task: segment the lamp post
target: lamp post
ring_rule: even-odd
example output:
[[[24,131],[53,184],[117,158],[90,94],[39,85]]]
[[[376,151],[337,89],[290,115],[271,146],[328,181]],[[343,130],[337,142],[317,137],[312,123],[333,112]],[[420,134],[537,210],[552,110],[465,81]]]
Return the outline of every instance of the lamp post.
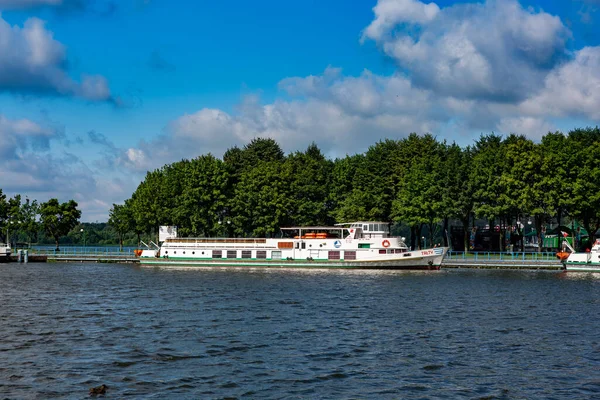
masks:
[[[82,233],[83,238],[84,250],[84,254],[85,252],[86,243],[85,232],[83,228],[82,227],[80,230],[81,234]]]

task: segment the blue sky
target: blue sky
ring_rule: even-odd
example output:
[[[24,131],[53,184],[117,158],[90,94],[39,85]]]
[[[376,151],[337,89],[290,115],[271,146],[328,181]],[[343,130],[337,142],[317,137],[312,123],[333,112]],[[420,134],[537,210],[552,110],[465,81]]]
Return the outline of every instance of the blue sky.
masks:
[[[85,221],[106,220],[109,207],[129,197],[149,169],[209,152],[219,156],[232,145],[242,146],[254,137],[273,137],[287,151],[302,150],[314,140],[330,158],[362,152],[380,138],[403,138],[411,132],[436,134],[439,138],[467,145],[482,133],[520,133],[537,140],[546,132],[596,124],[600,119],[600,35],[597,31],[599,0],[559,1],[508,0],[423,2],[416,0],[239,1],[127,0],[0,0],[0,188],[9,195],[20,193],[44,202],[51,197],[78,200]]]

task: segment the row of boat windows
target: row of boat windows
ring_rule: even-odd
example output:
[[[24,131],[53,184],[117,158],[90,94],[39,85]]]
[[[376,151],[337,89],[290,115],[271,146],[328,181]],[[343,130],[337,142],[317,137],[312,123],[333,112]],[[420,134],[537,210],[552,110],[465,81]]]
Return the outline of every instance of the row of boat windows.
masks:
[[[263,259],[267,258],[267,250],[258,250],[254,251],[250,250],[243,250],[239,251],[235,250],[214,250],[210,251],[198,251],[198,255],[215,258],[238,258],[240,254],[242,259],[251,259],[249,258]],[[356,251],[328,251],[328,259],[332,260],[341,259],[343,254],[345,260],[356,260]],[[386,254],[403,253],[405,249],[380,249],[378,254]],[[274,250],[270,251],[271,255],[270,259],[281,259],[283,252]],[[196,255],[196,251],[188,251],[188,255]],[[179,252],[175,250],[171,253],[176,256]],[[186,255],[186,251],[184,250],[179,253],[181,255]],[[164,255],[170,255],[168,250],[164,252]],[[255,253],[253,258],[253,252]]]

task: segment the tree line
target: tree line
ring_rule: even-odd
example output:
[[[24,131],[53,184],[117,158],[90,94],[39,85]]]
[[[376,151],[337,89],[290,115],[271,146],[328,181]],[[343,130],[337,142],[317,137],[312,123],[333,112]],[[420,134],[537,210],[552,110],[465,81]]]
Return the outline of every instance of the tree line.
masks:
[[[411,248],[421,247],[421,234],[427,235],[429,244],[441,239],[446,246],[450,223],[462,226],[465,248],[468,248],[470,231],[476,219],[483,219],[490,227],[497,226],[503,231],[514,226],[522,237],[520,220],[532,219],[541,246],[542,227],[551,222],[561,223],[566,219],[578,221],[592,236],[600,227],[600,130],[596,127],[546,134],[538,143],[519,135],[483,135],[471,145],[465,147],[439,140],[433,136],[412,134],[401,140],[387,139],[374,144],[365,152],[331,160],[313,143],[304,151],[297,151],[286,155],[275,140],[258,138],[241,148],[232,146],[220,159],[208,153],[191,160],[182,160],[149,172],[130,197],[122,204],[114,204],[109,213],[108,225],[88,226],[88,242],[139,243],[141,238],[155,237],[158,225],[177,225],[181,236],[272,236],[277,234],[280,226],[315,226],[359,220],[377,220],[391,223],[396,230],[401,225],[409,232]],[[86,237],[79,233],[81,212],[73,199],[62,204],[55,198],[43,203],[16,195],[9,199],[0,190],[0,236],[6,243],[8,232],[16,232],[29,243],[50,239],[59,247],[59,238],[66,236],[71,243],[82,242]]]
[[[15,234],[23,235],[29,243],[37,241],[40,231],[53,239],[57,250],[59,249],[59,239],[69,233],[79,222],[81,215],[77,202],[72,200],[60,203],[55,197],[41,204],[36,200],[30,201],[29,197],[22,201],[22,196],[18,194],[8,199],[0,188],[0,235],[5,243],[10,243]]]
[[[273,236],[281,226],[315,226],[359,220],[372,220],[403,224],[410,227],[410,243],[413,248],[420,247],[421,233],[426,231],[432,244],[435,232],[447,232],[450,221],[458,221],[463,227],[465,248],[468,248],[469,232],[476,218],[486,220],[490,227],[497,226],[502,230],[517,227],[517,234],[523,235],[518,220],[532,218],[541,245],[542,226],[553,221],[560,223],[566,218],[579,221],[592,236],[600,227],[600,131],[597,127],[545,134],[539,143],[520,135],[511,134],[505,137],[494,134],[483,135],[471,145],[465,147],[439,140],[432,135],[411,134],[400,140],[387,139],[374,144],[365,152],[331,160],[326,158],[315,143],[304,150],[285,155],[278,143],[271,139],[256,138],[243,147],[232,147],[220,158],[207,154],[166,165],[148,173],[129,199],[120,205],[113,204],[109,220],[121,240],[126,233],[133,232],[138,236],[154,232],[159,225],[177,225],[182,236]],[[445,246],[448,235],[442,235]]]

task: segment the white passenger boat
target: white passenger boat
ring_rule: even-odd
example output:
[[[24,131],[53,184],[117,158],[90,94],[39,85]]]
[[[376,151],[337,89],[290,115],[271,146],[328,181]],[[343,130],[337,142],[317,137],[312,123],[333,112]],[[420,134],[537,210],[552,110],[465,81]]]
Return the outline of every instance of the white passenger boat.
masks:
[[[406,245],[403,238],[390,236],[388,223],[371,221],[349,223],[326,227],[297,227],[281,228],[282,238],[181,238],[173,237],[167,238],[159,245],[142,251],[139,257],[141,265],[169,265],[203,267],[251,267],[328,268],[383,269],[439,269],[448,247],[439,247],[421,250],[410,250]]]
[[[597,239],[594,245],[589,252],[572,252],[567,259],[562,262],[567,271],[577,271],[600,272],[600,239]]]

